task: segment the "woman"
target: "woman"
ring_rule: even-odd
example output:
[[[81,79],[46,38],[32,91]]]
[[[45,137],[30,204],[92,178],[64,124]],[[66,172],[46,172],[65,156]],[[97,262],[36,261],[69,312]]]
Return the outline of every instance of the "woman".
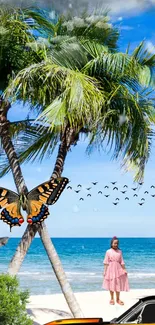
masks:
[[[111,306],[115,304],[114,297],[114,291],[116,294],[116,302],[120,305],[124,305],[124,302],[120,300],[120,292],[123,291],[129,291],[129,287],[128,280],[127,272],[125,268],[125,264],[123,260],[122,251],[118,248],[119,242],[118,238],[116,236],[112,238],[111,243],[111,248],[105,252],[107,253],[106,254],[103,262],[104,264],[104,275],[103,288],[110,291],[110,295],[111,297],[110,302]]]

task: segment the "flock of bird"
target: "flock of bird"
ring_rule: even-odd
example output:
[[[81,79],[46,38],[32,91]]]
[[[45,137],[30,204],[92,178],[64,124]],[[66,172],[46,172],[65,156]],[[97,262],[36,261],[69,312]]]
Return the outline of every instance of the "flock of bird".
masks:
[[[129,196],[126,194],[128,190],[128,185],[123,185],[123,189],[119,191],[116,180],[115,182],[111,182],[112,186],[112,190],[118,193],[120,192],[121,193],[124,195],[124,199],[128,201],[129,200]],[[76,189],[73,189],[73,187],[69,185],[67,187],[68,190],[72,190],[79,195],[83,187],[81,184],[78,184]],[[143,185],[143,182],[139,182],[137,186],[138,187],[132,187],[131,189],[133,192],[133,197],[138,197],[138,195],[136,191],[137,190]],[[99,183],[97,182],[92,182],[92,186],[91,187],[83,188],[87,191],[89,191],[89,193],[85,196],[89,197],[93,196],[92,195],[91,191],[92,187],[96,186]],[[103,194],[103,190],[98,190],[97,194],[100,195],[104,194],[105,198],[107,198],[111,195],[109,193]],[[115,202],[112,202],[115,206],[119,204],[120,199],[119,195],[115,198]],[[142,197],[138,203],[141,207],[145,202],[145,197]],[[143,192],[144,196],[149,194],[149,191],[146,190]],[[104,189],[109,190],[110,188],[110,186],[106,185],[105,184]],[[79,199],[79,201],[84,201],[84,197],[80,196]],[[155,185],[151,185],[150,188],[151,189],[155,189]],[[155,197],[155,194],[151,194],[152,197]]]

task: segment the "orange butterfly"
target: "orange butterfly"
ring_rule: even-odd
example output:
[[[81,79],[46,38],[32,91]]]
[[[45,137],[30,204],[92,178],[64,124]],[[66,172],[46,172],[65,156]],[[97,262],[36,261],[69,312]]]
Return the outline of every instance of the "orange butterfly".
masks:
[[[28,215],[27,218],[27,222],[30,224],[36,224],[34,223],[40,224],[49,215],[49,211],[47,205],[51,205],[55,203],[58,199],[65,187],[69,181],[68,178],[60,177],[61,178],[52,179],[49,181],[43,183],[38,186],[30,191],[27,195],[23,194],[19,195],[13,191],[0,187],[0,209],[3,208],[0,218],[5,222],[10,225],[10,231],[13,226],[20,226],[24,222],[24,218],[21,214],[21,208],[26,211]]]

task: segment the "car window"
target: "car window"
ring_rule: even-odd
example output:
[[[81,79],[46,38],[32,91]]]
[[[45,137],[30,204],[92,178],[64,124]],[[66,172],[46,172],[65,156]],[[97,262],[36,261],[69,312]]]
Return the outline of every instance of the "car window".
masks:
[[[140,324],[147,323],[155,323],[155,303],[153,304],[147,304],[143,309],[141,313],[141,315],[139,315],[139,318],[138,323],[142,323]]]
[[[141,310],[142,309],[138,310],[130,316],[131,317],[126,318],[125,323],[136,322],[137,322],[138,318],[139,314],[140,316]]]

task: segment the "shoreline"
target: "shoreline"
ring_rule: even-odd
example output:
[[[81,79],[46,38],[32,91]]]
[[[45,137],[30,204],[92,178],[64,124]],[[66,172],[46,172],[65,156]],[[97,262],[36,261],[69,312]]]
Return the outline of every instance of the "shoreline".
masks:
[[[89,292],[80,292],[74,293],[78,303],[80,307],[83,312],[85,317],[101,317],[105,321],[109,321],[118,316],[122,314],[139,300],[141,297],[155,295],[155,289],[132,289],[128,292],[121,292],[121,298],[124,302],[124,307],[116,304],[112,307],[109,303],[109,292],[104,290],[103,291]],[[31,316],[34,321],[34,325],[42,325],[48,322],[64,318],[72,318],[72,316],[66,301],[63,294],[59,294],[41,295],[31,295],[27,304],[27,311]]]

